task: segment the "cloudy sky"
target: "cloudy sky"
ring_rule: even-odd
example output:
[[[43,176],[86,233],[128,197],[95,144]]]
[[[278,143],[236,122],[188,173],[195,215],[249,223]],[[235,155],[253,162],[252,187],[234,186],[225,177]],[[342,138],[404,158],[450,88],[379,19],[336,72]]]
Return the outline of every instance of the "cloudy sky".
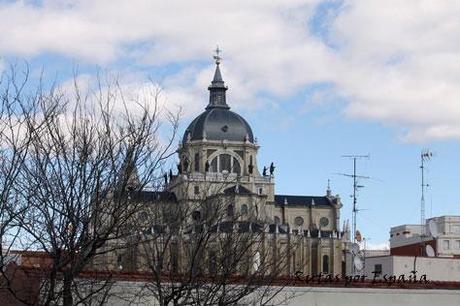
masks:
[[[81,81],[90,83],[101,70],[117,75],[124,88],[140,93],[154,82],[161,85],[166,103],[170,108],[183,107],[183,128],[206,106],[208,85],[213,71],[212,52],[218,44],[223,51],[223,76],[229,88],[228,101],[232,109],[244,115],[251,124],[261,146],[259,168],[273,160],[277,166],[277,193],[302,194],[324,194],[328,178],[334,191],[341,194],[344,202],[343,217],[350,218],[351,180],[337,174],[351,171],[351,161],[340,157],[345,154],[371,154],[371,159],[359,161],[359,172],[372,178],[361,183],[366,186],[360,193],[359,228],[374,246],[386,241],[390,225],[419,222],[420,182],[419,156],[422,149],[429,148],[437,154],[429,164],[428,175],[431,185],[427,198],[427,215],[460,214],[460,201],[457,195],[460,179],[459,153],[460,127],[460,2],[424,0],[341,0],[220,1],[88,0],[0,1],[0,53],[2,70],[12,63],[27,62],[36,76],[44,71],[45,80],[67,83],[77,69]]]

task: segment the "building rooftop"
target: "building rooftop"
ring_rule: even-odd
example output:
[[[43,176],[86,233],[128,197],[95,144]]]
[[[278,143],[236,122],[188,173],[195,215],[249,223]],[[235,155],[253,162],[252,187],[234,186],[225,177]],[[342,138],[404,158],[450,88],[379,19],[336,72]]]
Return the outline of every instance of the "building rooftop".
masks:
[[[311,196],[291,195],[275,195],[275,205],[298,206],[331,206],[333,203],[331,199],[325,196]]]

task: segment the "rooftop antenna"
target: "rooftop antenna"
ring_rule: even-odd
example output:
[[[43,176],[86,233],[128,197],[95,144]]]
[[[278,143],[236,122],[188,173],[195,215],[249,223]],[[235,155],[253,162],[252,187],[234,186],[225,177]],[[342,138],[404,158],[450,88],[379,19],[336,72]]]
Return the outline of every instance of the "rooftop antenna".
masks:
[[[357,214],[359,210],[357,204],[357,193],[359,188],[363,188],[364,186],[358,184],[358,179],[368,179],[371,177],[359,175],[357,173],[357,159],[370,159],[370,154],[366,155],[343,155],[342,158],[348,158],[353,160],[353,174],[349,174],[339,173],[341,175],[353,178],[353,193],[352,197],[353,197],[352,220],[352,229],[353,243],[356,243],[357,223]],[[356,265],[353,265],[353,275],[357,269]],[[352,252],[352,260],[355,261],[355,256]]]
[[[436,257],[436,254],[432,246],[430,245],[426,245],[425,250],[426,253],[428,257]]]
[[[420,169],[421,167],[421,193],[420,214],[421,233],[421,237],[422,237],[426,235],[425,226],[426,221],[425,220],[425,191],[428,186],[429,188],[429,184],[425,182],[425,163],[429,161],[433,157],[433,153],[427,149],[426,149],[421,152],[420,156],[421,164]]]
[[[368,179],[371,177],[359,175],[357,173],[357,160],[360,159],[369,159],[371,155],[367,154],[369,155],[345,155],[341,156],[344,158],[348,158],[353,160],[353,174],[349,174],[339,173],[341,175],[353,178],[353,196],[352,194],[353,199],[352,220],[353,242],[354,244],[356,241],[356,233],[357,213],[359,210],[357,206],[357,193],[359,188],[363,188],[364,186],[358,184],[358,179]]]
[[[357,256],[353,258],[353,264],[354,270],[360,271],[363,270],[364,266],[364,262],[362,257],[361,256]]]
[[[434,219],[430,219],[428,223],[428,227],[430,234],[433,238],[437,238],[439,236],[439,232],[437,226],[436,220]]]

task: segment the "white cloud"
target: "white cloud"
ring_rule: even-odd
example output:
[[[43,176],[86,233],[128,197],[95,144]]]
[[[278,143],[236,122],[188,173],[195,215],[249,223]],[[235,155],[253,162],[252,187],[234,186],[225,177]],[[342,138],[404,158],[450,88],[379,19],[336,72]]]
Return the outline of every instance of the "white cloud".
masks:
[[[406,141],[421,141],[460,138],[460,104],[457,100],[460,95],[460,18],[460,5],[458,1],[407,0],[403,1],[345,0],[336,14],[329,14],[326,24],[328,37],[318,37],[307,27],[319,3],[330,3],[334,1],[307,0],[277,1],[160,1],[140,0],[122,1],[110,0],[49,1],[36,6],[24,1],[0,4],[0,25],[3,31],[0,41],[0,53],[33,56],[46,52],[59,53],[76,59],[102,64],[128,57],[146,64],[162,65],[167,63],[188,62],[209,58],[211,47],[216,43],[223,45],[225,58],[224,75],[230,87],[229,94],[232,105],[257,108],[261,103],[256,94],[266,91],[279,97],[280,103],[298,90],[315,83],[326,82],[334,84],[332,94],[349,98],[344,113],[351,117],[369,119],[395,126],[408,133],[400,136]],[[204,69],[188,68],[164,80],[169,103],[183,105],[187,115],[198,112],[206,102],[206,93],[203,89],[209,84],[212,71],[211,65]]]
[[[436,139],[460,138],[460,104],[458,103],[460,78],[460,45],[456,39],[460,34],[460,20],[456,17],[460,11],[460,4],[456,1],[445,1],[441,2],[412,0],[404,1],[347,1],[347,7],[334,23],[332,34],[340,44],[340,54],[347,69],[334,80],[351,100],[346,112],[352,116],[372,119],[404,127],[409,131],[403,138],[408,141],[420,141]]]

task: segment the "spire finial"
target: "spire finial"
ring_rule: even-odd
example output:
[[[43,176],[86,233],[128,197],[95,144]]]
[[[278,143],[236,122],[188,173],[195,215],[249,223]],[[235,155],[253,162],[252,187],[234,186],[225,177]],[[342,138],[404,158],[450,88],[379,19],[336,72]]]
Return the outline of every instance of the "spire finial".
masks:
[[[210,98],[208,106],[207,105],[206,110],[213,108],[222,108],[229,109],[230,107],[226,104],[226,100],[225,93],[227,89],[222,78],[220,70],[220,64],[222,59],[221,54],[221,49],[217,46],[214,57],[216,65],[215,70],[214,76],[210,86],[207,88],[210,92]]]
[[[331,179],[328,179],[327,182],[327,196],[331,196],[330,180]]]
[[[215,55],[213,57],[215,60],[216,65],[219,65],[222,59],[222,57],[220,55],[222,51],[220,50],[218,44],[215,51]]]

